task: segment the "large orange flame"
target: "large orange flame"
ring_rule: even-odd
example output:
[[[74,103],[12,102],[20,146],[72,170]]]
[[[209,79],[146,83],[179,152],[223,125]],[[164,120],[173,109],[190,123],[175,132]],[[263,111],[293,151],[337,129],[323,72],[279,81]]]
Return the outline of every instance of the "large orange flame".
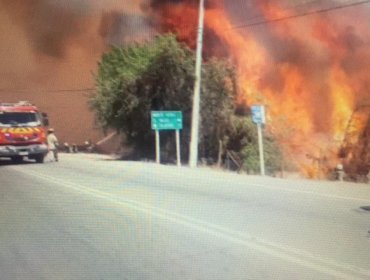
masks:
[[[208,8],[206,14],[206,34],[213,34],[228,50],[230,55],[237,64],[239,74],[241,95],[239,99],[249,105],[262,102],[267,107],[268,117],[267,129],[279,139],[288,154],[292,154],[301,164],[305,164],[303,158],[317,159],[330,157],[333,162],[337,161],[336,152],[346,135],[348,125],[355,109],[363,100],[370,96],[369,90],[370,80],[370,35],[368,19],[369,11],[358,7],[345,9],[329,14],[316,14],[305,17],[268,23],[250,28],[235,28],[235,20],[223,5],[219,3]],[[183,2],[167,6],[165,17],[168,29],[178,33],[181,40],[189,42],[194,48],[196,32],[197,5]],[[255,1],[256,7],[264,20],[269,21],[294,14],[295,11],[282,8],[279,1]],[[214,48],[206,38],[204,48],[208,51]],[[358,122],[355,130],[359,135],[364,122]]]

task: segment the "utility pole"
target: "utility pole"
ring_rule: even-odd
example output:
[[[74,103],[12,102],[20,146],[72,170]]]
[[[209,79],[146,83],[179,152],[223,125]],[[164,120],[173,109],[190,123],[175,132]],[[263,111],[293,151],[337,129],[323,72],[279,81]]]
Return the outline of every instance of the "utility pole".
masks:
[[[191,130],[190,151],[189,166],[193,168],[197,167],[198,155],[199,130],[200,114],[200,101],[201,81],[202,59],[203,40],[204,22],[205,13],[204,2],[206,0],[200,0],[199,11],[199,22],[197,43],[196,58],[196,63],[194,93],[193,98],[192,117]]]

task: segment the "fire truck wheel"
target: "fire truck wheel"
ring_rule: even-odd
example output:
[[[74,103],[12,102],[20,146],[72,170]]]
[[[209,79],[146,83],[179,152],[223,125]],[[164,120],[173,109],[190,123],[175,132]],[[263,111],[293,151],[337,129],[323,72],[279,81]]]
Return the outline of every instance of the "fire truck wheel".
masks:
[[[37,155],[34,157],[37,163],[43,163],[44,162],[44,158],[45,158],[43,154],[39,154],[41,155]]]
[[[23,161],[23,157],[21,156],[15,156],[11,158],[12,162],[17,164],[22,162]]]

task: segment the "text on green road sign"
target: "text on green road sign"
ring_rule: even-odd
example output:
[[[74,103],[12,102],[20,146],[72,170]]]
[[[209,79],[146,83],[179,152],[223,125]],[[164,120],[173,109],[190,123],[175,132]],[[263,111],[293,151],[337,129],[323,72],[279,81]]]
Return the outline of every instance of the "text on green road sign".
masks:
[[[180,111],[152,111],[151,114],[151,126],[153,130],[181,130],[183,127],[183,119],[182,112]]]

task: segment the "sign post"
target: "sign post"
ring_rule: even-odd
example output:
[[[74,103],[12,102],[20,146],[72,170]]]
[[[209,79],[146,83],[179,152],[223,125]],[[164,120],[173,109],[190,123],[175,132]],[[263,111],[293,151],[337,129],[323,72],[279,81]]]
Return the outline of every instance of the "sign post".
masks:
[[[265,171],[264,154],[263,141],[262,128],[262,124],[258,123],[260,124],[257,124],[258,134],[259,153],[260,159],[260,171],[262,176],[265,176]]]
[[[177,162],[177,166],[180,167],[181,167],[181,160],[180,143],[180,135],[179,130],[176,130],[176,150]]]
[[[264,106],[260,105],[256,105],[251,107],[252,113],[252,118],[253,122],[257,124],[258,138],[259,153],[260,161],[260,172],[262,176],[265,176],[265,170],[264,153],[263,142],[262,125],[266,123],[265,116],[265,110]]]
[[[156,147],[156,163],[159,164],[160,162],[160,135],[158,130],[155,130]]]
[[[181,159],[180,154],[181,156],[180,145],[180,131],[183,127],[183,117],[181,111],[151,111],[151,126],[154,131],[155,129],[156,137],[156,161],[159,165],[160,161],[160,138],[159,134],[160,130],[176,130],[176,149],[177,165],[181,167]]]

